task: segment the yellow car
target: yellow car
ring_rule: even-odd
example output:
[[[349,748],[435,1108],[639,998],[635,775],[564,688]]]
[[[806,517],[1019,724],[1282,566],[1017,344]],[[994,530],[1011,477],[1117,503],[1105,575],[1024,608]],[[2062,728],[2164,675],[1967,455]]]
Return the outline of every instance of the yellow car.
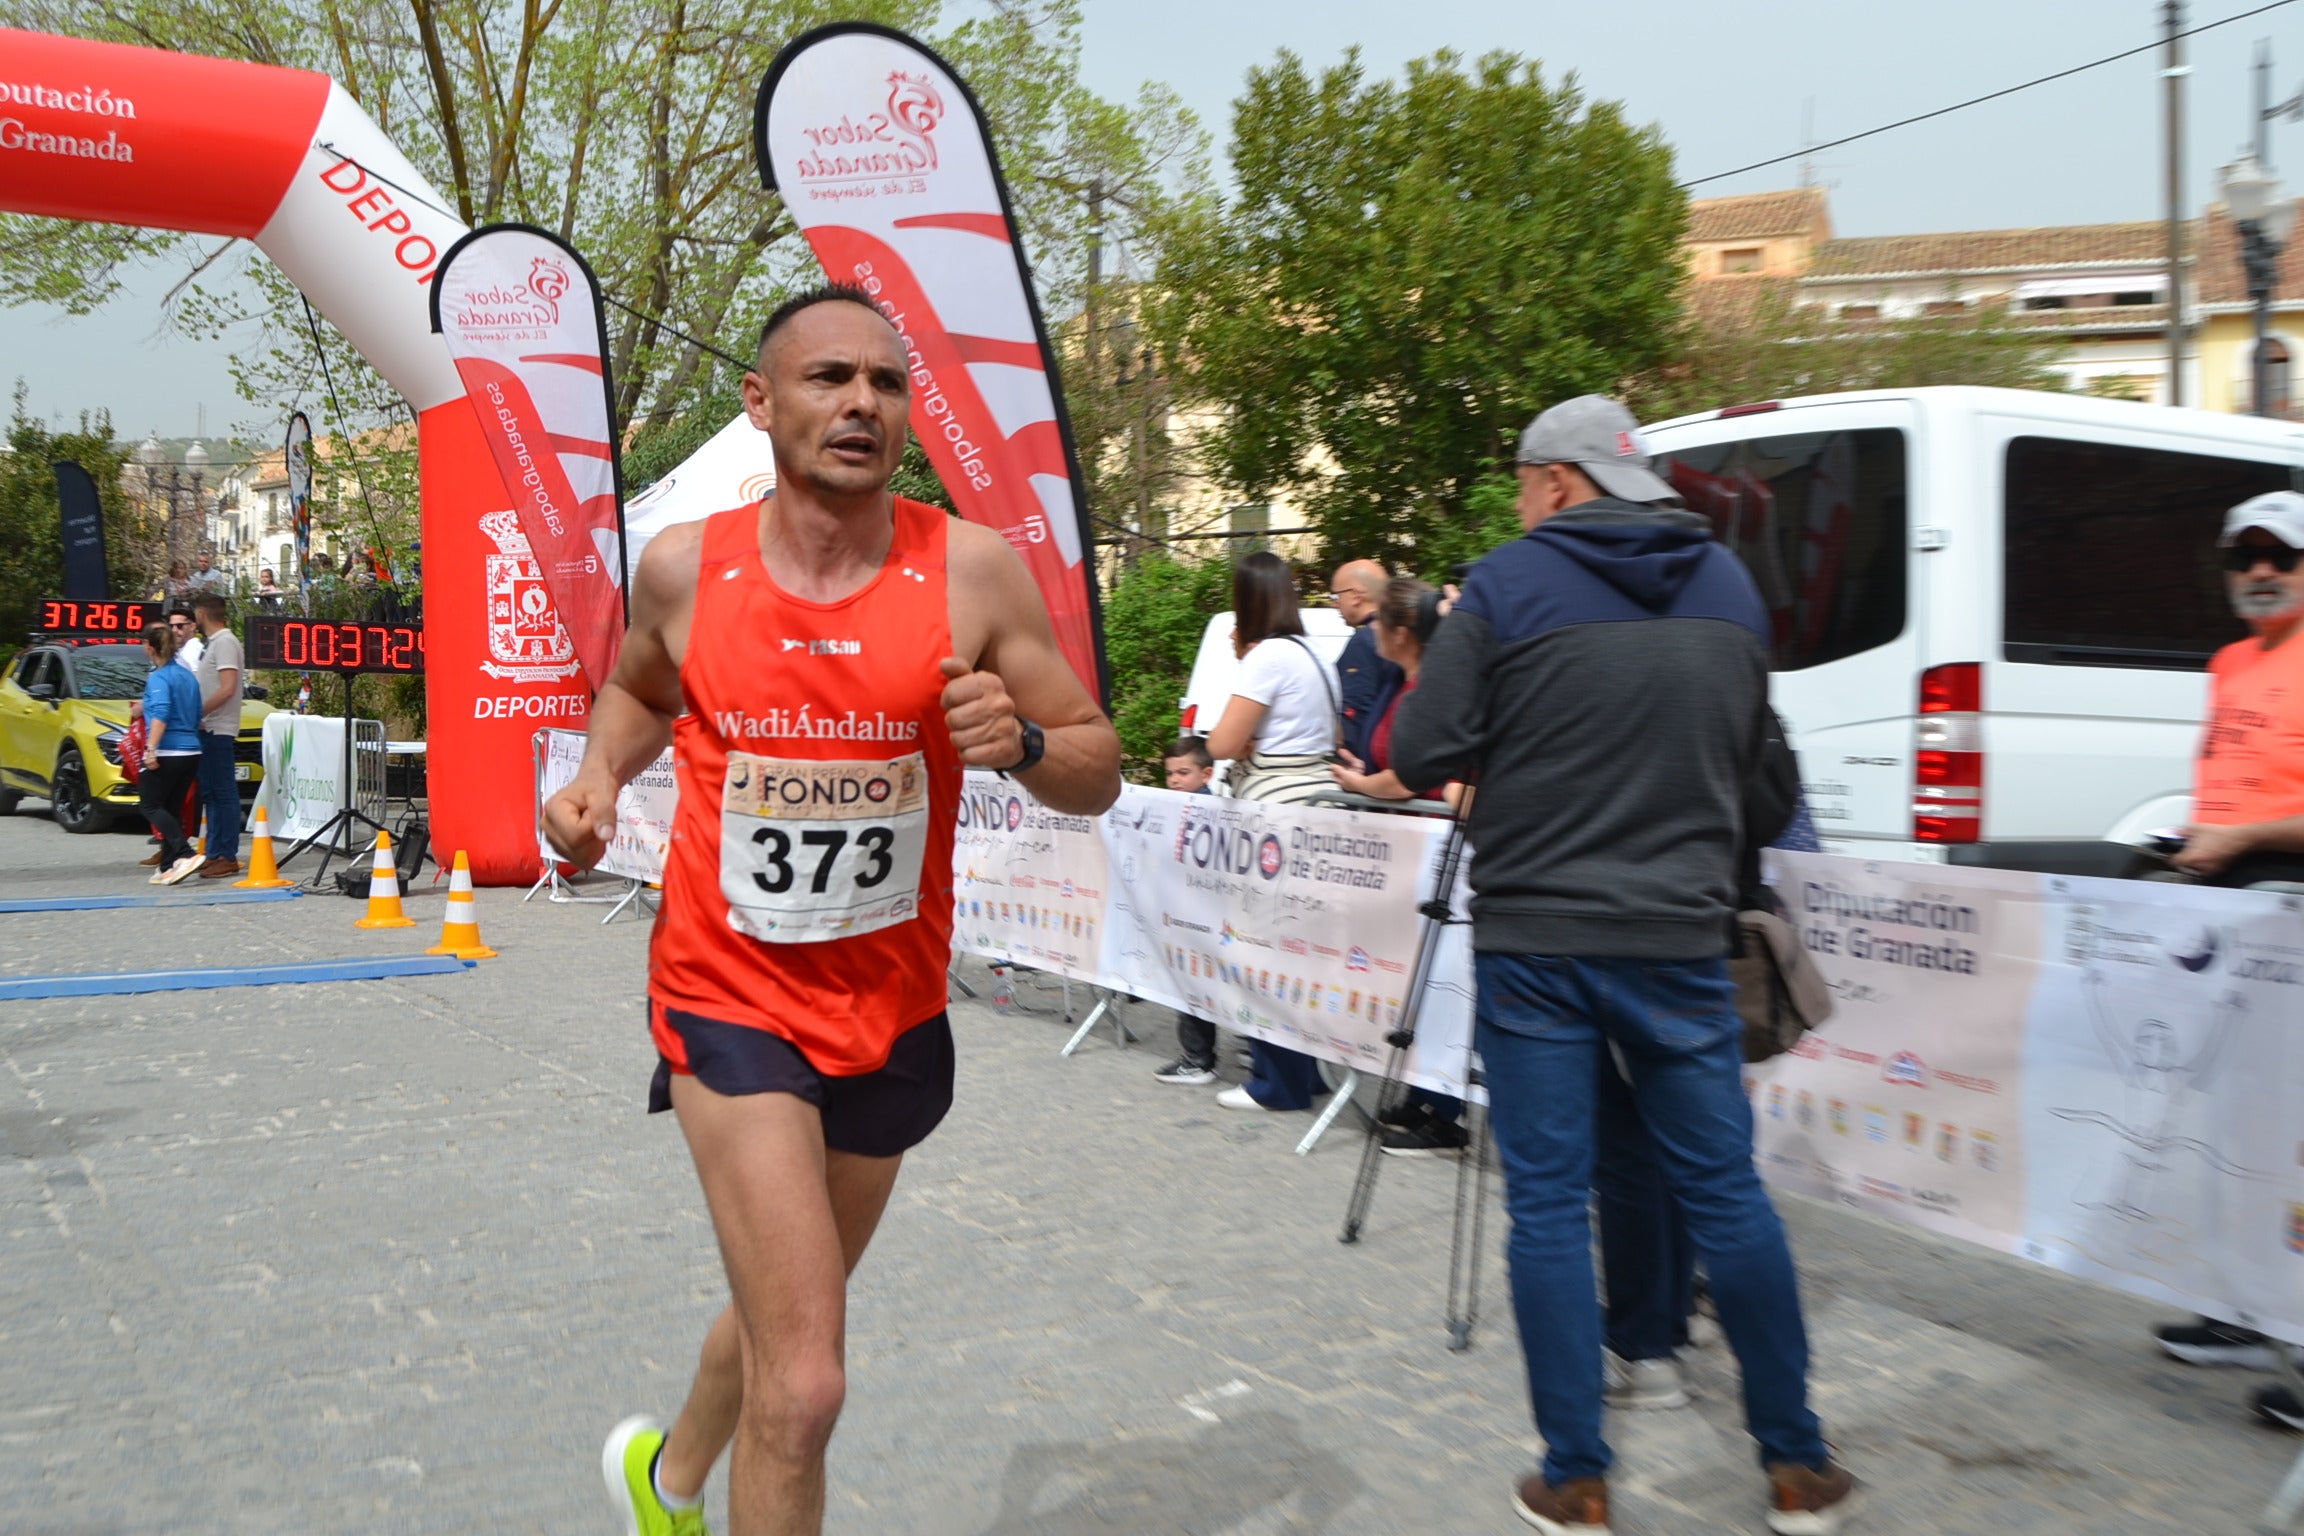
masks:
[[[150,663],[142,646],[123,644],[65,645],[35,644],[16,656],[0,686],[0,814],[9,814],[27,794],[49,799],[54,820],[68,832],[89,833],[106,829],[121,813],[134,813],[138,794],[121,770],[121,742],[128,726],[130,705],[141,698]],[[261,740],[268,704],[244,701],[235,755],[243,806],[252,801],[262,777]]]

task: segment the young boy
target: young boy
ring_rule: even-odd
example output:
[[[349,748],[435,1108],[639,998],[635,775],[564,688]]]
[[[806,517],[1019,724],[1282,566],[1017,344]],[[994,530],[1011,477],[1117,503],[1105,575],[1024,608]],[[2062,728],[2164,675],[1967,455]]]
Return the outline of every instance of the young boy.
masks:
[[[1168,1084],[1194,1086],[1216,1082],[1215,1062],[1216,1030],[1214,1024],[1179,1011],[1176,1019],[1180,1057],[1155,1072],[1156,1080]],[[1174,792],[1209,795],[1214,763],[1203,738],[1187,736],[1174,741],[1164,758],[1166,786]]]

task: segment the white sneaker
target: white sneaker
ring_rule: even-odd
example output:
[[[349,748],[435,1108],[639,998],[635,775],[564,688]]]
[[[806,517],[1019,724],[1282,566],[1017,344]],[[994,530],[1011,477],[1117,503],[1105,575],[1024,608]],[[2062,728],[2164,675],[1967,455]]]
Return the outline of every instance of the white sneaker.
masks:
[[[1622,1360],[1611,1353],[1606,1356],[1606,1401],[1613,1407],[1630,1410],[1664,1410],[1685,1407],[1690,1400],[1676,1361],[1670,1357],[1633,1361]]]
[[[1215,1104],[1228,1109],[1273,1111],[1252,1097],[1244,1086],[1234,1086],[1224,1090],[1215,1097]]]
[[[163,870],[155,883],[174,885],[189,877],[206,862],[203,856],[195,852],[185,856]]]

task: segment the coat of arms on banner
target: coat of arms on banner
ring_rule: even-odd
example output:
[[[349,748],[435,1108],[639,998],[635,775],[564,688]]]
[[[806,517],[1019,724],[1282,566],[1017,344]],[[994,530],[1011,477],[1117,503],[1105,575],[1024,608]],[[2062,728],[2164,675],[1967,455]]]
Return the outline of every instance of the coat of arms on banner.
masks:
[[[481,669],[492,677],[531,682],[557,680],[575,675],[580,668],[573,642],[559,618],[533,550],[514,513],[505,509],[481,517],[479,526],[494,540],[498,551],[486,556],[489,660]]]

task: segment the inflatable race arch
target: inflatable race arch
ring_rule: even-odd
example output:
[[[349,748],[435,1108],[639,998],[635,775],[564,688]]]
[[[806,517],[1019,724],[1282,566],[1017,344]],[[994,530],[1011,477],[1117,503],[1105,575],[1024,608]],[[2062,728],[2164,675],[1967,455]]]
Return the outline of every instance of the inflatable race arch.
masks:
[[[427,643],[426,676],[432,835],[439,847],[467,850],[476,879],[491,884],[525,883],[537,874],[530,736],[539,725],[583,726],[592,694],[567,631],[542,591],[536,563],[445,345],[432,331],[428,306],[434,268],[466,228],[339,84],[317,73],[0,28],[0,211],[251,239],[403,396],[417,414]]]

